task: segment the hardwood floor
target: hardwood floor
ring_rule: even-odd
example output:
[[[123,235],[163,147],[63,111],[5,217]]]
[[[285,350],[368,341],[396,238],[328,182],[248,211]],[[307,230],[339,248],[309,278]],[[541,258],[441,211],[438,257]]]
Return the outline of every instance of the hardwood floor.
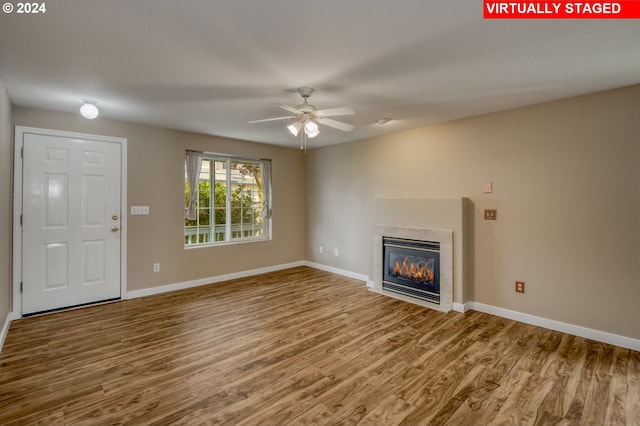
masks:
[[[445,314],[371,293],[362,282],[303,267],[235,281],[12,322],[0,360],[0,425],[47,424],[158,424],[300,425],[309,424],[414,425],[557,424],[640,425],[640,353],[476,312]]]

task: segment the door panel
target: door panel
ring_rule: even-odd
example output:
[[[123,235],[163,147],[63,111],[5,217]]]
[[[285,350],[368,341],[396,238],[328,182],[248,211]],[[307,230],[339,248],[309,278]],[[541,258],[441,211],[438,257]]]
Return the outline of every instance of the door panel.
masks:
[[[104,265],[105,252],[104,241],[85,241],[83,254],[84,258],[84,282],[88,284],[100,283],[104,282],[105,276],[105,263]]]
[[[43,178],[44,180],[45,201],[44,206],[46,219],[44,223],[45,228],[50,229],[57,227],[67,228],[68,224],[68,219],[69,215],[68,208],[68,175],[62,174],[44,174]]]
[[[111,299],[119,298],[121,290],[120,275],[121,159],[121,145],[116,143],[25,133],[23,143],[24,153],[23,170],[23,315]]]
[[[68,269],[69,263],[68,244],[64,243],[45,243],[43,246],[43,264],[45,273],[44,276],[44,291],[68,287],[67,286],[69,273]]]
[[[104,226],[104,212],[105,208],[104,204],[105,192],[105,184],[103,176],[83,176],[82,187],[82,216],[84,226]]]

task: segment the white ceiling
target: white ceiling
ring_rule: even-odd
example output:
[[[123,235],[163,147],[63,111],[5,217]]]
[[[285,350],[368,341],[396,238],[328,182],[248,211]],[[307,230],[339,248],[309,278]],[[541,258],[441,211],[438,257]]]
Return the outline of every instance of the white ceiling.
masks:
[[[47,2],[45,15],[0,14],[0,74],[14,105],[77,113],[83,97],[98,100],[101,117],[287,146],[298,146],[300,142],[286,131],[287,121],[247,124],[251,120],[288,115],[271,102],[298,105],[301,100],[295,89],[302,85],[316,88],[309,102],[322,109],[349,105],[357,115],[335,118],[356,126],[350,134],[322,126],[320,135],[309,146],[321,146],[350,141],[430,124],[613,88],[640,83],[640,20],[483,20],[481,0],[253,0],[58,0]],[[385,126],[375,126],[376,119],[389,116],[394,120]]]

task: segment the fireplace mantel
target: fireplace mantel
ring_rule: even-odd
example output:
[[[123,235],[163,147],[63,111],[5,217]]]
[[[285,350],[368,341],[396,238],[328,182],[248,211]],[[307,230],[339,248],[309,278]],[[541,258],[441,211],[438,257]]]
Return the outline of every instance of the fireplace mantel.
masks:
[[[394,226],[376,225],[373,229],[372,243],[373,269],[373,276],[372,291],[402,300],[438,310],[444,312],[449,312],[453,306],[453,231],[447,230],[437,230]],[[390,237],[424,241],[440,242],[440,305],[428,301],[406,296],[382,289],[383,271],[383,237]]]

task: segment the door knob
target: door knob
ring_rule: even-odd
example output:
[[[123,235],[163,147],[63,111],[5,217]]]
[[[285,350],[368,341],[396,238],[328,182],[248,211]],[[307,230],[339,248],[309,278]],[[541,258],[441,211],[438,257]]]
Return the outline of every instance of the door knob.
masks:
[[[116,226],[115,226],[111,228],[111,232],[116,232],[120,229]]]
[[[112,217],[112,221],[113,219],[114,221],[119,219],[118,215],[113,215]]]

